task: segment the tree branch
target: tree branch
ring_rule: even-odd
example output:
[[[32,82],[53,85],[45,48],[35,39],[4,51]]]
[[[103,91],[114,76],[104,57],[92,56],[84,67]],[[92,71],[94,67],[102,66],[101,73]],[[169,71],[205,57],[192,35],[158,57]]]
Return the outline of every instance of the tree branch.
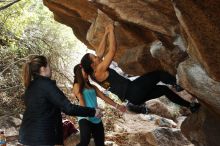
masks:
[[[22,85],[16,85],[14,86],[2,89],[0,89],[1,92],[10,90],[15,88],[22,87]]]
[[[8,8],[9,7],[22,0],[16,0],[4,6],[0,7],[0,11],[1,11]]]
[[[6,67],[1,73],[0,71],[0,76],[2,74],[7,70],[14,64],[16,64],[16,63],[21,61],[24,60],[25,60],[31,56],[36,55],[38,54],[29,54],[29,55],[23,58],[18,59],[17,61],[13,62]]]

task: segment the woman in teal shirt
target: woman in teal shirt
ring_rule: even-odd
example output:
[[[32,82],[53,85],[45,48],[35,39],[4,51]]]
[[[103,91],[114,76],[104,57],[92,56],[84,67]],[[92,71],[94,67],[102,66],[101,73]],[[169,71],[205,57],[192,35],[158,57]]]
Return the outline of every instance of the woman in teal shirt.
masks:
[[[82,68],[80,64],[79,64],[74,67],[75,80],[74,78],[73,92],[79,100],[81,106],[96,108],[98,107],[97,102],[97,96],[104,100],[106,102],[122,112],[126,112],[126,107],[122,105],[120,105],[116,103],[108,97],[103,94],[97,87],[91,84],[90,83],[87,75]],[[88,146],[89,143],[92,135],[96,146],[104,146],[104,129],[102,121],[100,118],[92,117],[78,117],[79,122],[80,134],[80,143],[76,146]]]

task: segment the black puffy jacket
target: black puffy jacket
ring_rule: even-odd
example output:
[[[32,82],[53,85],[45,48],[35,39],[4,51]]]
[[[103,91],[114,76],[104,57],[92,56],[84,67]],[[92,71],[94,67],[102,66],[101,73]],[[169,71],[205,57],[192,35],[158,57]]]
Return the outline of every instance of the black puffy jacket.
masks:
[[[57,86],[55,81],[54,81],[49,78],[37,75],[27,88],[25,92],[24,98],[26,109],[24,113],[22,122],[19,133],[19,140],[21,144],[28,145],[48,145],[63,144],[63,139],[62,122],[61,111],[68,115],[81,116],[85,116],[93,117],[95,114],[95,109],[91,108],[77,106],[70,103],[70,102],[63,93]]]

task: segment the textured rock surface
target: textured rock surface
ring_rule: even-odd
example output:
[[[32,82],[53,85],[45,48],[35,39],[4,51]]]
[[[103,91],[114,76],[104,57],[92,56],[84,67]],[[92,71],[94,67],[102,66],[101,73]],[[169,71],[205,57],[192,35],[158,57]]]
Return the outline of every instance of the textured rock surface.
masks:
[[[7,142],[7,146],[14,146],[18,144],[18,136],[19,132],[18,131],[21,123],[21,119],[20,118],[12,117],[14,116],[3,115],[5,116],[0,116],[0,132],[1,130],[5,131],[6,140]]]
[[[213,112],[209,110],[204,107],[202,107],[200,111],[190,116],[182,123],[181,128],[181,129],[183,133],[191,142],[197,146],[219,146],[219,141],[220,135],[219,137],[220,126],[218,123],[220,122],[220,118],[218,115],[211,113]]]
[[[104,27],[111,22],[114,22],[116,26],[116,34],[118,49],[115,60],[124,71],[129,74],[138,75],[157,69],[162,69],[157,59],[150,56],[150,45],[156,40],[161,41],[166,48],[170,49],[169,54],[162,58],[173,58],[169,61],[165,59],[161,61],[163,66],[162,67],[174,74],[176,73],[176,67],[181,59],[172,54],[178,54],[183,57],[185,53],[174,49],[175,45],[171,44],[175,38],[176,32],[178,26],[178,22],[173,9],[172,4],[169,0],[167,0],[162,4],[158,1],[131,1],[127,0],[121,1],[96,1],[90,2],[85,0],[81,1],[78,0],[70,1],[65,0],[61,1],[54,1],[44,0],[44,4],[54,12],[55,18],[56,20],[69,26],[73,29],[74,34],[91,49],[97,48],[104,32]],[[141,49],[142,54],[137,53],[128,59],[128,55],[130,56],[129,50],[133,50],[139,48],[144,45],[147,46],[143,49]],[[172,60],[176,63],[171,64]],[[128,61],[127,64],[124,60]],[[171,53],[173,49],[174,53]]]
[[[180,23],[187,35],[187,39],[192,45],[189,49],[190,55],[196,58],[199,62],[213,79],[220,81],[220,71],[217,66],[220,66],[220,36],[219,38],[220,30],[220,20],[219,16],[220,12],[219,6],[220,8],[220,1],[216,0],[208,1],[210,0],[190,1],[174,0],[174,3],[176,14]]]
[[[61,0],[52,1],[48,0],[43,0],[44,4],[52,11],[53,11],[55,20],[56,20],[61,23],[65,24],[73,28],[73,31],[76,37],[83,42],[89,47],[92,47],[86,39],[87,32],[90,26],[92,21],[95,20],[97,14],[96,12],[96,8],[94,7],[85,0],[76,0],[72,1],[66,0],[65,1]]]
[[[201,65],[189,59],[190,60],[184,61],[186,62],[181,63],[178,69],[178,73],[181,77],[180,82],[183,87],[187,87],[188,90],[195,95],[197,95],[197,97],[202,104],[204,104],[199,112],[194,114],[189,117],[184,121],[182,126],[181,128],[186,137],[196,145],[203,145],[218,146],[219,142],[220,134],[219,135],[220,128],[218,123],[220,122],[220,97],[219,99],[220,93],[220,83],[210,78],[206,72],[202,69]]]
[[[200,64],[197,63],[191,59],[189,59],[182,63],[181,63],[178,69],[178,75],[182,78],[179,78],[179,81],[183,87],[184,87],[191,93],[192,93],[197,96],[198,100],[202,102],[210,109],[217,114],[220,115],[220,82],[218,82],[210,78],[206,72],[203,69]]]
[[[50,0],[43,0],[45,5],[53,12],[56,20],[71,27],[76,37],[87,45],[91,49],[96,50],[104,32],[104,27],[109,23],[113,22],[115,25],[115,29],[118,45],[118,49],[114,59],[127,74],[138,75],[158,69],[164,69],[173,74],[178,73],[178,77],[181,85],[189,92],[196,96],[201,103],[204,110],[199,111],[201,118],[197,121],[204,124],[198,128],[197,133],[194,130],[193,139],[189,132],[183,132],[197,145],[210,145],[215,146],[215,139],[220,140],[220,134],[213,132],[208,133],[204,127],[209,127],[214,129],[219,121],[220,111],[220,87],[220,72],[219,68],[220,64],[220,16],[220,0],[196,0],[192,1],[188,0],[163,0],[163,2],[158,0],[107,0],[58,0],[54,1]],[[196,113],[191,116],[197,118]],[[203,133],[202,137],[199,133]]]
[[[157,32],[168,35],[173,35],[174,33],[175,28],[178,24],[178,22],[173,9],[172,4],[170,0],[164,0],[162,4],[160,1],[154,1],[136,0],[130,1],[132,0],[95,0],[94,3],[99,4],[99,8],[101,9],[108,14],[108,13],[112,13],[112,11],[118,15],[114,15],[119,19],[127,22],[136,24]],[[109,7],[106,10],[105,7]]]
[[[158,60],[155,59],[151,56],[150,47],[149,45],[144,44],[139,46],[132,48],[128,50],[122,55],[121,54],[120,60],[118,63],[119,67],[123,67],[123,71],[124,71],[128,74],[137,75],[141,75],[147,72],[150,72],[161,68],[161,66]],[[148,66],[147,68],[144,66]]]
[[[148,146],[189,146],[192,144],[181,134],[180,129],[172,128],[173,123],[176,124],[173,122],[169,122],[171,121],[167,120],[166,125],[162,123],[160,126],[160,121],[166,121],[162,118],[158,116],[154,115],[138,115],[124,114],[123,118],[123,122],[118,121],[114,124],[116,125],[115,130],[116,134],[114,135],[120,138],[126,138],[126,139],[123,144],[122,142],[120,145],[126,145],[133,146],[131,145]]]

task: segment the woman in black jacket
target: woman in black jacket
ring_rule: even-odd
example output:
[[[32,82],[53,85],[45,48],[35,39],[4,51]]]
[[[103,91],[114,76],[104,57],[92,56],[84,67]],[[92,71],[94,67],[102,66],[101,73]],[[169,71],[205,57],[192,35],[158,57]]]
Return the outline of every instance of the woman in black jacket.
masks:
[[[23,78],[24,84],[26,88],[24,96],[25,106],[26,104],[26,109],[24,113],[22,122],[21,127],[19,133],[19,142],[25,145],[32,145],[36,146],[41,145],[62,145],[63,143],[62,118],[61,115],[61,111],[69,115],[80,116],[90,116],[88,117],[101,116],[100,111],[93,108],[81,107],[73,104],[68,100],[64,94],[57,86],[55,81],[51,80],[51,70],[47,60],[44,56],[34,56],[31,60],[24,65],[23,74]]]

